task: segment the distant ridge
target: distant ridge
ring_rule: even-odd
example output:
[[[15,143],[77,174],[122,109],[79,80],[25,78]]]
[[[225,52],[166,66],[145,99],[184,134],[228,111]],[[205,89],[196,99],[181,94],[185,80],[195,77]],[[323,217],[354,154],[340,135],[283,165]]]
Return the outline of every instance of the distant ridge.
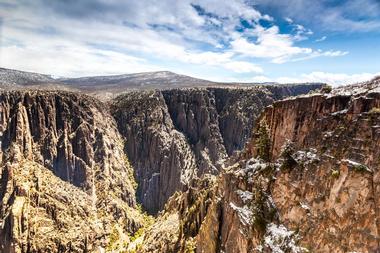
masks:
[[[27,89],[41,89],[58,90],[81,91],[85,93],[93,95],[101,99],[109,99],[123,92],[134,90],[147,90],[154,89],[163,90],[179,88],[208,87],[250,87],[259,85],[262,86],[291,86],[299,84],[281,84],[269,82],[265,83],[218,82],[214,82],[207,80],[192,77],[168,71],[147,72],[116,75],[112,75],[90,76],[74,78],[55,78],[50,75],[4,68],[0,68],[0,90]],[[312,84],[322,84],[320,83],[309,83]],[[304,85],[300,83],[299,85]]]
[[[184,75],[177,74],[169,71],[159,71],[155,72],[148,72],[129,74],[102,76],[95,76],[75,78],[63,78],[58,80],[68,85],[74,86],[81,89],[90,90],[88,91],[108,89],[115,90],[123,89],[157,89],[178,88],[183,87],[206,86],[215,85],[215,82],[199,79]]]

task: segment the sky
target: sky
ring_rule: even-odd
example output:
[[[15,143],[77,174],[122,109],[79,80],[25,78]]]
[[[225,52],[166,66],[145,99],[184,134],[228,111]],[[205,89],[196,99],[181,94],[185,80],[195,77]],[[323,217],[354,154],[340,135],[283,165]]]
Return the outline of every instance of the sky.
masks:
[[[182,74],[214,81],[231,82],[324,82],[334,85],[348,84],[367,80],[380,73],[380,0],[289,0],[285,1],[269,0],[85,0],[0,0],[0,67],[43,73],[59,77],[71,77],[119,74],[167,70]]]

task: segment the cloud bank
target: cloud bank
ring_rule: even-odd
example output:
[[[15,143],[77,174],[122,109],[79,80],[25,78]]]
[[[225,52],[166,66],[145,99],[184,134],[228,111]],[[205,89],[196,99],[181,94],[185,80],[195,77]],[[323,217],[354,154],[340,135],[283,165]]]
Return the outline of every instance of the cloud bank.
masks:
[[[274,63],[284,63],[295,60],[304,60],[315,57],[334,57],[344,55],[348,52],[315,50],[309,47],[302,47],[294,45],[298,40],[305,39],[313,32],[292,22],[294,29],[288,33],[282,33],[270,15],[262,13],[245,1],[190,0],[178,1],[171,0],[159,1],[104,1],[100,0],[66,1],[56,1],[38,0],[32,1],[4,1],[0,15],[4,18],[2,27],[3,33],[1,48],[1,65],[6,66],[72,76],[97,73],[121,73],[164,68],[159,61],[174,61],[187,64],[204,65],[223,69],[237,73],[261,73],[265,70],[257,63],[257,59],[265,59]]]

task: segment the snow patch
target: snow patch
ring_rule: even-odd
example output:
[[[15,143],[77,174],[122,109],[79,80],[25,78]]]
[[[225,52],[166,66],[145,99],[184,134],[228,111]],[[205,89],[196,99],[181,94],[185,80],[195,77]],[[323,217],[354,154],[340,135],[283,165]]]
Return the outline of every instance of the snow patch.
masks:
[[[310,208],[307,204],[300,202],[301,207],[306,210],[310,210]]]
[[[307,252],[307,249],[300,247],[296,245],[296,240],[298,240],[298,236],[294,232],[289,230],[283,225],[278,225],[271,223],[267,225],[265,238],[264,239],[264,246],[272,250],[272,252],[280,253],[291,252],[296,253]]]
[[[358,162],[352,160],[346,159],[341,160],[343,161],[341,162],[346,163],[350,166],[357,168],[361,168],[368,172],[372,173],[373,171],[367,166]]]
[[[317,150],[312,148],[307,151],[297,151],[293,156],[294,160],[298,163],[300,163],[306,165],[314,163],[319,161],[319,158],[317,154]]]
[[[246,226],[254,224],[252,223],[253,219],[253,213],[249,208],[248,206],[239,207],[234,204],[235,203],[230,202],[230,207],[236,212],[237,212],[239,219],[242,224]]]
[[[237,190],[236,192],[240,198],[243,202],[243,203],[247,203],[247,202],[252,200],[253,198],[253,193],[248,191]]]
[[[331,113],[332,116],[335,116],[341,114],[346,114],[348,111],[348,109],[344,109],[336,112]]]
[[[254,158],[250,158],[246,163],[246,166],[237,171],[236,174],[239,176],[247,176],[250,178],[252,178],[252,176],[267,168],[268,164],[259,159]]]

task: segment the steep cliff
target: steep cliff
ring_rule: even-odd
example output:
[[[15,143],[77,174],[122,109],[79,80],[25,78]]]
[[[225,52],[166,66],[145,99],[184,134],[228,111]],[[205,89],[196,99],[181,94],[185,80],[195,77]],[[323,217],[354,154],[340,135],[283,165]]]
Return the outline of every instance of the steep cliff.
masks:
[[[92,251],[99,247],[107,247],[111,242],[113,230],[133,233],[141,226],[143,217],[136,209],[135,193],[131,168],[123,152],[123,141],[112,118],[101,103],[90,97],[66,92],[20,91],[0,93],[1,188],[0,197],[1,203],[0,218],[1,216],[0,242],[1,252],[81,252]]]
[[[193,177],[196,172],[195,158],[188,143],[184,135],[175,129],[161,92],[155,91],[148,91],[144,92],[134,92],[127,95],[118,97],[114,102],[113,107],[113,113],[118,123],[121,134],[126,138],[125,146],[126,152],[134,168],[135,176],[138,183],[137,194],[138,199],[149,212],[153,213],[165,205],[167,199],[173,194],[175,189],[179,189],[188,183],[189,179]]]
[[[378,205],[380,199],[379,190],[379,149],[380,137],[378,129],[380,122],[380,80],[376,79],[369,82],[354,86],[333,90],[332,94],[318,95],[287,100],[275,104],[271,107],[267,108],[263,116],[269,128],[271,143],[272,159],[279,157],[281,148],[289,139],[292,143],[293,150],[291,157],[298,162],[291,166],[284,167],[284,172],[277,176],[273,189],[272,195],[278,209],[282,222],[291,229],[297,229],[303,238],[301,243],[308,246],[313,252],[375,252],[380,249],[379,220],[380,216]]]
[[[375,252],[380,250],[379,221],[379,157],[380,93],[380,78],[367,83],[336,89],[328,94],[318,93],[280,101],[267,108],[261,117],[250,144],[241,156],[241,160],[225,169],[216,179],[197,184],[183,193],[178,193],[169,200],[164,213],[160,215],[155,226],[150,228],[143,236],[143,241],[152,242],[148,245],[141,244],[137,252],[161,252],[162,247],[158,242],[166,236],[171,235],[172,241],[167,241],[164,248],[169,252]]]
[[[208,88],[176,89],[157,91],[131,92],[120,96],[112,101],[112,113],[118,123],[118,127],[123,136],[127,139],[125,149],[135,170],[135,174],[138,184],[137,195],[144,208],[151,213],[155,213],[163,208],[167,200],[176,190],[181,190],[195,175],[200,176],[206,173],[217,175],[225,160],[236,151],[240,151],[251,136],[253,124],[265,106],[271,104],[274,100],[293,95],[303,94],[323,86],[319,84],[313,85],[275,86],[274,87],[258,86],[247,88]]]

